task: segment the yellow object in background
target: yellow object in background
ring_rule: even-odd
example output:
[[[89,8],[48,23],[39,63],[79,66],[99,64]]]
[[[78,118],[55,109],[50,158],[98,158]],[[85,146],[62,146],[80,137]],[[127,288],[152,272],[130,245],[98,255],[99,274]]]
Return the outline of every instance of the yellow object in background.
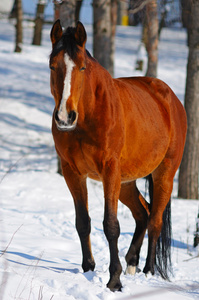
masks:
[[[128,15],[124,15],[123,17],[122,15],[122,26],[128,26],[129,24],[129,19]]]

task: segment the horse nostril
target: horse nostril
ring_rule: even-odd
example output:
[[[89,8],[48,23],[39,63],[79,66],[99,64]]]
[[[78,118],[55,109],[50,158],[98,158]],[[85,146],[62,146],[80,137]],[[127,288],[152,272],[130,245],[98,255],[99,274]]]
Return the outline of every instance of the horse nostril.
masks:
[[[57,109],[55,112],[55,119],[59,124],[60,125],[65,125],[65,122],[59,118],[58,111]]]
[[[72,110],[72,112],[71,110],[69,114],[68,115],[68,120],[72,125],[73,123],[76,119],[77,114],[76,113],[76,112]]]
[[[58,114],[58,110],[56,110],[55,113],[55,119],[58,123],[60,120]]]

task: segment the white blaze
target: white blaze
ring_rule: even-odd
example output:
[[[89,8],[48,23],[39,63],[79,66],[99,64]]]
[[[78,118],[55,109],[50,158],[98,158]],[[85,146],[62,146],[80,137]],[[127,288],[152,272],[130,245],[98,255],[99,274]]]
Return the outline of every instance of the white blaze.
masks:
[[[67,122],[67,118],[66,103],[70,95],[71,91],[71,85],[72,71],[75,65],[75,64],[72,60],[67,53],[65,53],[64,58],[65,63],[66,67],[66,73],[64,81],[64,86],[63,91],[62,98],[58,114],[60,120]]]

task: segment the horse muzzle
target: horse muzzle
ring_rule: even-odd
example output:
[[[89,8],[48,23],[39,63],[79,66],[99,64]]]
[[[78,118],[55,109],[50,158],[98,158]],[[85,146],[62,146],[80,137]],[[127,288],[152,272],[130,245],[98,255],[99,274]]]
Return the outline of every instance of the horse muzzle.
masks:
[[[58,110],[55,110],[54,115],[55,122],[58,130],[62,131],[66,131],[66,132],[74,130],[76,128],[78,116],[78,113],[73,110],[68,113],[65,120],[60,119],[59,115]]]

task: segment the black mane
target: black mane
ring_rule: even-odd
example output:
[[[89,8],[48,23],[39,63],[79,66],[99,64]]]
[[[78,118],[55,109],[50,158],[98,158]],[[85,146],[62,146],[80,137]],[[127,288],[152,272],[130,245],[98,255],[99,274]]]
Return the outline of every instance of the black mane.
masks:
[[[63,34],[60,40],[56,43],[55,44],[52,51],[50,55],[50,60],[54,57],[62,50],[69,55],[69,57],[73,60],[75,59],[78,52],[79,51],[76,40],[75,39],[75,29],[77,28],[72,27],[68,27],[63,33]]]

